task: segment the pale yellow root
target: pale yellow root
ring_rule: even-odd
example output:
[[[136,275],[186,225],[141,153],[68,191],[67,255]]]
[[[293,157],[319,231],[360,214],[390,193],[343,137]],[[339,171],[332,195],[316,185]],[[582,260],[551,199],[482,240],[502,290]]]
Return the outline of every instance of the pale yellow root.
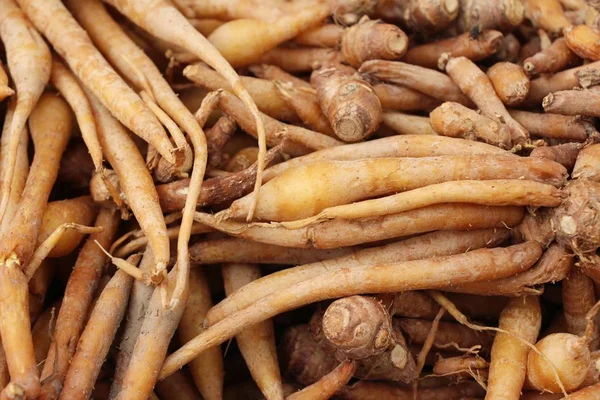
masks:
[[[430,124],[430,119],[426,117],[408,114],[400,112],[392,112],[388,111],[383,113],[382,117],[382,121],[384,125],[392,130],[399,135],[430,135],[437,136],[437,134]]]
[[[326,208],[424,187],[434,184],[451,181],[513,179],[526,179],[561,187],[565,182],[566,170],[562,165],[546,159],[531,157],[514,158],[507,155],[465,155],[416,158],[374,158],[351,161],[321,161],[303,165],[287,171],[264,185],[260,204],[256,209],[256,219],[264,221],[292,221],[314,216]],[[230,220],[241,220],[246,214],[254,199],[252,193],[233,202],[228,209],[218,214],[219,218]],[[465,196],[461,191],[457,198]]]
[[[72,75],[71,71],[66,67],[58,56],[54,56],[52,62],[52,70],[50,79],[55,88],[57,89],[69,104],[75,115],[80,129],[82,137],[86,145],[95,168],[97,172],[101,172],[103,168],[102,164],[103,160],[102,149],[99,142],[94,118],[91,107],[87,98],[76,77]]]
[[[151,280],[156,284],[160,283],[166,275],[166,267],[170,259],[170,245],[166,232],[166,226],[162,211],[158,202],[158,196],[151,176],[134,141],[129,136],[125,129],[108,111],[93,94],[86,92],[94,113],[97,123],[99,139],[106,157],[117,174],[120,186],[126,196],[128,202],[141,228],[149,238],[149,242],[155,256],[156,266],[150,275]]]
[[[432,347],[433,347],[439,325],[440,320],[443,316],[446,310],[442,307],[438,312],[432,323],[431,328],[421,349],[418,355],[417,362],[417,375],[420,375],[425,364],[427,356]]]
[[[191,0],[175,0],[173,2],[187,18],[216,18],[220,20],[225,21],[236,19],[249,18],[270,21],[279,17],[287,9],[283,7],[287,4],[279,0],[234,0],[230,1],[214,0],[205,0],[201,1]]]
[[[123,376],[121,389],[115,398],[121,400],[146,400],[150,394],[157,380],[159,372],[167,354],[167,348],[182,316],[187,299],[187,289],[181,300],[173,307],[165,309],[163,300],[159,290],[155,290],[146,309],[144,320],[141,326],[139,335],[135,344],[128,367]],[[170,271],[167,279],[169,291],[173,290],[173,285],[177,271],[177,266]]]
[[[207,94],[195,116],[200,129],[200,134],[189,133],[194,151],[194,161],[192,174],[189,185],[182,216],[179,234],[177,242],[177,263],[178,267],[177,280],[173,293],[168,305],[170,307],[175,307],[187,291],[189,272],[190,267],[189,262],[189,247],[188,247],[193,225],[196,206],[201,189],[207,164],[207,159],[208,155],[206,137],[202,129],[213,110],[216,108],[221,91],[218,91]]]
[[[178,337],[181,343],[183,344],[192,339],[203,331],[203,321],[207,312],[212,306],[211,294],[204,273],[201,269],[195,269],[190,272],[189,291],[189,297],[178,328]],[[223,364],[223,357],[219,348],[214,348],[208,350],[190,363],[188,367],[193,378],[196,386],[206,400],[217,400],[222,398],[223,394],[224,369]]]
[[[154,283],[151,278],[151,274],[140,269],[131,263],[124,259],[114,257],[110,254],[102,247],[100,243],[96,242],[97,245],[111,261],[118,269],[123,270],[126,274],[131,276],[137,280],[141,281],[148,285]]]
[[[503,399],[510,397],[518,397],[522,390],[525,381],[527,358],[530,349],[513,336],[500,332],[496,336],[492,347],[488,383],[488,396],[490,400]],[[534,296],[522,296],[511,300],[500,316],[499,327],[519,337],[528,342],[535,342],[539,334],[541,323],[541,311],[538,298]]]
[[[6,49],[8,66],[17,91],[16,104],[10,128],[6,133],[8,150],[4,152],[5,156],[2,160],[3,164],[0,191],[0,222],[4,217],[9,200],[17,161],[18,148],[22,138],[25,134],[25,125],[27,120],[49,80],[51,65],[51,56],[47,45],[20,8],[11,0],[0,0],[0,37]]]
[[[0,101],[1,101],[8,97],[13,95],[14,94],[14,90],[9,87],[8,84],[8,77],[1,62],[0,63]]]
[[[445,67],[446,72],[460,88],[481,110],[482,114],[496,121],[505,123],[508,127],[510,132],[513,145],[515,149],[519,149],[530,143],[529,132],[508,113],[504,104],[498,96],[490,79],[475,63],[465,57],[450,57]]]
[[[297,121],[297,117],[295,112],[284,100],[278,93],[276,89],[273,81],[264,79],[242,76],[240,78],[258,106],[260,111],[278,120],[292,122]],[[203,63],[188,65],[183,72],[184,76],[193,82],[209,90],[215,90],[222,89],[232,93],[233,91],[226,79]]]
[[[60,394],[59,400],[68,400],[80,396],[86,398],[90,397],[101,368],[107,356],[122,319],[126,311],[129,296],[133,283],[133,279],[122,271],[117,270],[100,294],[90,316],[86,326],[81,335],[77,348],[65,377],[63,389]],[[135,255],[128,259],[128,263],[137,264],[141,256]]]
[[[29,139],[29,134],[24,127],[25,133],[22,137],[17,152],[17,162],[13,176],[13,180],[7,207],[4,218],[0,222],[0,233],[2,234],[10,227],[10,223],[17,210],[29,171],[28,143]],[[3,170],[7,166],[2,160],[9,156],[7,152],[9,148],[8,143],[9,135],[8,135],[15,106],[15,101],[11,100],[8,104],[2,135],[0,139],[0,178],[3,174]]]
[[[6,300],[2,302],[0,309],[0,330],[2,337],[2,343],[6,357],[11,383],[0,393],[1,398],[11,392],[11,385],[15,385],[30,398],[37,398],[40,391],[40,382],[31,332],[31,326],[28,307],[28,290],[27,281],[23,273],[14,253],[11,257],[0,264],[0,288]]]
[[[191,114],[181,103],[161,74],[159,70],[152,61],[136,43],[128,36],[120,25],[114,20],[100,1],[96,0],[88,1],[64,1],[67,6],[98,48],[117,70],[134,84],[138,90],[144,90],[178,123],[187,130],[194,124]],[[171,132],[178,150],[183,150],[187,145],[184,136],[175,132]],[[194,126],[193,131],[198,129]]]
[[[283,391],[275,344],[275,334],[272,320],[266,320],[247,328],[236,335],[237,343],[253,378],[264,395],[268,400],[283,399]],[[260,266],[251,264],[228,264],[221,266],[226,294],[229,295],[249,283],[261,277]]]
[[[406,135],[396,136],[372,140],[361,143],[340,145],[330,148],[325,148],[303,156],[294,158],[271,167],[265,171],[265,181],[269,181],[291,168],[312,162],[327,160],[356,160],[365,158],[384,157],[428,157],[455,154],[508,154],[504,150],[492,145],[455,138],[425,135]]]
[[[571,25],[570,21],[566,17],[562,8],[559,0],[527,0],[523,1],[525,16],[532,21],[533,25],[553,34],[558,34],[565,28]]]
[[[600,392],[600,383],[587,387],[572,393],[567,396],[562,398],[561,400],[597,400]]]
[[[290,140],[286,147],[286,152],[294,156],[307,154],[312,150],[317,150],[341,145],[343,142],[326,135],[295,125],[285,123],[270,117],[264,113],[260,113],[266,129],[266,140],[269,146],[273,147],[283,143],[286,138]],[[220,99],[219,108],[229,116],[233,118],[242,130],[252,136],[258,139],[258,133],[254,124],[254,120],[252,115],[244,106],[242,102],[229,92],[224,92]]]
[[[35,273],[37,269],[55,246],[59,242],[63,235],[68,230],[75,230],[83,234],[89,234],[99,232],[104,228],[98,227],[89,227],[74,223],[63,223],[43,242],[39,246],[34,253],[29,264],[22,269],[29,280]]]
[[[211,18],[187,18],[190,22],[202,35],[207,36],[224,23],[222,20]]]
[[[33,160],[21,200],[9,227],[2,236],[0,243],[1,274],[0,283],[4,296],[0,297],[0,330],[12,381],[23,389],[28,396],[34,398],[39,394],[40,386],[39,374],[36,365],[30,327],[28,288],[27,279],[20,268],[29,263],[33,254],[47,202],[58,173],[60,159],[71,135],[72,119],[71,111],[65,102],[51,93],[45,93],[40,99],[29,120],[35,151]]]
[[[254,303],[250,306],[224,319],[208,329],[167,358],[163,365],[160,377],[168,376],[172,371],[180,368],[205,350],[224,342],[247,327],[272,317],[283,312],[325,299],[336,298],[362,293],[380,293],[439,287],[447,285],[448,280],[480,281],[496,277],[509,276],[525,268],[529,268],[540,257],[542,250],[538,243],[529,242],[524,244],[502,248],[477,250],[459,255],[416,261],[362,266],[350,269],[345,268],[327,273],[300,283],[290,288],[272,294]]]
[[[154,146],[161,155],[170,163],[174,162],[173,148],[165,131],[159,122],[139,97],[118,75],[92,43],[88,35],[76,21],[60,0],[16,0],[33,24],[50,42],[59,55],[64,58],[71,69],[88,89],[98,97],[99,101],[111,111],[117,119],[137,135]]]
[[[331,220],[298,229],[288,229],[277,224],[263,223],[248,223],[221,220],[213,215],[197,212],[195,217],[196,221],[233,236],[264,243],[288,247],[330,249],[369,243],[377,241],[439,230],[465,230],[514,226],[522,220],[524,213],[523,207],[513,206],[486,206],[464,203],[439,204],[395,214],[372,218],[355,220]]]
[[[181,46],[207,63],[228,80],[234,92],[250,111],[255,120],[259,145],[259,155],[256,181],[254,189],[256,200],[254,205],[249,209],[248,220],[252,219],[262,183],[262,177],[265,166],[265,156],[267,151],[264,125],[256,104],[243,86],[238,75],[212,44],[194,28],[184,16],[173,6],[164,0],[108,0],[107,2],[115,7],[137,25],[143,28],[153,35],[168,42]]]
[[[102,232],[97,233],[88,238],[80,251],[65,288],[62,305],[58,313],[56,324],[57,328],[53,338],[54,343],[47,353],[47,361],[41,374],[43,382],[41,397],[47,399],[56,399],[62,389],[64,378],[69,366],[70,361],[76,349],[72,344],[77,342],[84,328],[94,295],[99,284],[107,259],[94,242],[97,240],[105,246],[110,245],[117,231],[120,219],[116,212],[106,209],[101,209],[95,223],[96,227],[103,227]],[[39,269],[43,271],[43,267]]]
[[[428,291],[431,297],[439,304],[447,310],[449,314],[453,316],[460,323],[476,331],[492,331],[504,334],[524,345],[548,362],[547,358],[539,351],[533,343],[510,331],[501,328],[489,327],[476,324],[469,322],[467,317],[457,309],[455,305],[439,291]],[[550,361],[550,367],[558,385],[566,397],[566,391],[555,366]],[[516,299],[512,301],[520,301]]]
[[[346,360],[332,371],[313,384],[305,388],[286,397],[286,400],[325,400],[329,399],[337,393],[352,377],[357,366],[353,360]]]
[[[141,327],[143,323],[146,310],[155,289],[154,287],[145,285],[142,281],[134,281],[129,300],[129,302],[124,324],[122,338],[118,346],[118,352],[116,356],[116,363],[114,376],[110,391],[110,399],[115,399],[121,389],[124,376],[128,368],[135,344],[140,333]],[[151,271],[155,263],[153,256],[151,247],[147,245],[139,266],[140,270],[148,272]]]
[[[327,5],[314,2],[307,2],[292,12],[283,14],[274,21],[267,22],[254,19],[242,19],[230,21],[222,25],[210,34],[208,39],[229,63],[235,68],[240,68],[259,61],[263,55],[280,44],[293,38],[304,31],[316,26],[329,15],[329,9]]]
[[[492,247],[504,241],[508,237],[509,231],[505,228],[470,231],[439,231],[426,234],[384,245],[356,251],[327,260],[316,261],[308,264],[276,272],[248,284],[224,299],[210,310],[207,315],[208,325],[212,325],[227,316],[246,307],[261,298],[278,290],[282,290],[303,281],[340,268],[352,268],[361,265],[413,260],[461,253],[470,250],[486,247]],[[304,253],[310,250],[302,249]]]
[[[315,216],[301,220],[279,223],[289,229],[296,229],[325,220],[336,219],[355,219],[373,217],[412,210],[438,203],[460,202],[498,206],[503,205],[515,205],[541,207],[554,207],[560,204],[563,197],[558,189],[551,185],[531,181],[511,179],[511,180],[470,181],[453,181],[430,185],[409,191],[381,198],[333,207],[325,209]]]
[[[160,159],[157,166],[156,176],[159,181],[163,182],[167,182],[176,177],[181,177],[186,178],[191,165],[191,160],[192,156],[189,147],[182,131],[172,119],[158,105],[150,92],[143,90],[139,93],[142,99],[151,111],[164,126],[178,144],[177,155],[178,159],[174,165],[167,164],[163,169],[161,163],[162,159]],[[163,170],[162,174],[158,174]]]
[[[92,225],[98,212],[96,205],[89,196],[82,196],[70,199],[49,202],[44,213],[40,230],[37,240],[37,246],[39,246],[47,239],[62,225],[66,223],[73,223],[87,226]],[[53,258],[66,256],[72,253],[77,247],[83,239],[84,235],[75,229],[66,230],[46,257]]]

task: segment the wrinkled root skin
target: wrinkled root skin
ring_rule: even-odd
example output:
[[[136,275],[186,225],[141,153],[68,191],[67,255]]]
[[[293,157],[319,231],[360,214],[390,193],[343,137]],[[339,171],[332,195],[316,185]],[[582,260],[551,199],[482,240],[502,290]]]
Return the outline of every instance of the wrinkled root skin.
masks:
[[[595,252],[600,245],[600,183],[584,180],[577,180],[569,183],[564,189],[568,195],[565,201],[553,211],[552,225],[556,235],[556,240],[560,243],[571,248],[576,255],[583,256]]]

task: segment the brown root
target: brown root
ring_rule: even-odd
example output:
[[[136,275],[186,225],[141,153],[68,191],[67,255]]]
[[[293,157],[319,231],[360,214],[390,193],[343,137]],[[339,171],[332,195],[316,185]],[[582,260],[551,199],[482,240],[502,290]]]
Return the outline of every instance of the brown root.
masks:
[[[341,48],[342,55],[345,61],[352,66],[356,68],[360,67],[364,61],[376,59],[381,59],[392,60],[401,58],[404,54],[408,46],[408,39],[405,33],[395,25],[382,23],[376,20],[369,20],[366,16],[357,24],[347,29],[342,37]]]
[[[323,332],[328,341],[351,358],[360,359],[379,354],[389,347],[392,337],[392,329],[389,315],[381,303],[373,298],[362,296],[352,296],[337,300],[328,307],[323,317]]]
[[[375,132],[381,122],[381,116],[382,110],[380,101],[369,84],[358,75],[337,67],[329,67],[314,71],[310,79],[317,90],[317,94],[322,111],[328,119],[337,137],[347,142],[355,142],[367,138]]]
[[[553,210],[552,224],[556,234],[556,238],[558,242],[571,248],[576,254],[581,255],[594,252],[600,245],[600,229],[598,229],[600,222],[600,183],[582,180],[576,180],[568,183],[565,188],[568,195],[567,199],[558,207]]]

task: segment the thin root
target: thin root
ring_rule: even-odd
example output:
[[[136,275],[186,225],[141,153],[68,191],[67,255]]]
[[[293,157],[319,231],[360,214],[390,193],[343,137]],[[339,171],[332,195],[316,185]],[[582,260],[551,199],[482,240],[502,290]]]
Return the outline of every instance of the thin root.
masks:
[[[110,196],[113,200],[118,208],[121,214],[122,219],[127,220],[131,217],[131,215],[124,200],[123,199],[119,191],[106,175],[105,169],[101,166],[94,171],[100,175],[101,179],[105,186]]]
[[[161,109],[157,103],[153,100],[151,96],[147,91],[144,90],[139,93],[142,99],[157,118],[167,129],[173,138],[177,146],[173,151],[180,154],[182,163],[185,156],[185,149],[188,145],[183,133],[177,125],[167,113]]]
[[[512,337],[524,344],[541,357],[550,365],[557,383],[566,398],[568,395],[555,366],[546,356],[539,351],[535,345],[512,333],[502,329],[494,327],[489,327],[471,323],[465,315],[446,297],[440,291],[428,290],[427,293],[454,318],[460,323],[476,331],[491,331],[503,333]]]
[[[192,174],[188,189],[188,193],[182,214],[181,223],[177,240],[177,260],[176,262],[177,272],[175,285],[172,296],[168,302],[168,308],[175,308],[185,295],[188,287],[190,263],[189,250],[189,240],[193,229],[196,206],[199,198],[208,160],[206,138],[201,129],[203,128],[210,113],[217,107],[219,98],[223,91],[216,91],[208,94],[204,99],[195,117],[199,124],[200,132],[188,132],[191,140],[194,153],[194,162]],[[163,304],[166,299],[163,298]]]
[[[83,234],[89,234],[103,231],[103,227],[90,227],[74,223],[63,223],[53,231],[51,235],[36,249],[29,264],[24,269],[25,276],[29,279],[33,276],[43,261],[58,243],[65,232],[70,229],[74,229]]]
[[[157,283],[153,281],[148,273],[144,272],[131,263],[126,260],[120,258],[114,257],[107,251],[103,247],[99,242],[95,240],[95,242],[104,253],[110,258],[112,263],[118,268],[123,270],[126,273],[131,276],[135,279],[144,282],[147,286],[152,284],[156,285]]]
[[[417,370],[416,374],[420,375],[426,361],[426,357],[434,344],[435,338],[439,325],[440,320],[446,311],[445,308],[441,307],[433,321],[430,330],[422,347],[418,355],[417,366]]]

